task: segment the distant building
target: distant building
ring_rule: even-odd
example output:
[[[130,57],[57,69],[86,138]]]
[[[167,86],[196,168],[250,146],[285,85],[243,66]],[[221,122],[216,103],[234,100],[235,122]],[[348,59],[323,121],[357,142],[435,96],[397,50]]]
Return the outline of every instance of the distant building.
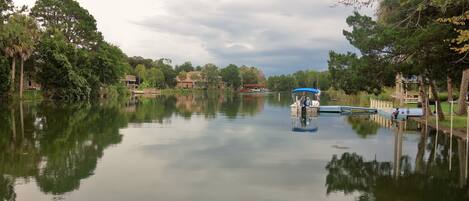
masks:
[[[186,76],[181,78],[179,75],[176,79],[177,83],[176,87],[179,88],[184,88],[188,89],[199,88],[196,86],[201,86],[203,82],[201,78],[201,72],[199,71],[194,71],[186,73]]]
[[[136,76],[130,75],[125,75],[125,76],[122,80],[123,84],[127,87],[132,90],[138,88],[138,84],[137,81]]]
[[[245,89],[263,89],[267,87],[263,84],[244,84],[243,87]]]
[[[25,73],[23,84],[25,90],[41,90],[41,85],[35,81],[35,80],[32,74],[30,73]]]
[[[179,75],[176,79],[177,84],[176,86],[177,88],[194,89],[203,89],[207,88],[207,82],[203,77],[201,72],[199,71],[194,71],[186,73],[186,76],[181,78]],[[225,83],[224,82],[220,81],[217,86],[218,89],[224,89],[225,85]],[[220,79],[221,80],[221,76]]]
[[[266,89],[266,86],[263,84],[243,84],[242,88],[241,88],[240,92],[261,92],[261,91]]]

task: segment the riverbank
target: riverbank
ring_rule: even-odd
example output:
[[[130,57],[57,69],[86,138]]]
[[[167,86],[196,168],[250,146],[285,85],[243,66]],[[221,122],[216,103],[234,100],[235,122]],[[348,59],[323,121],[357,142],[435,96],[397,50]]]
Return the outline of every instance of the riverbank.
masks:
[[[467,124],[467,115],[458,115],[454,114],[454,111],[457,111],[458,107],[457,108],[457,104],[454,104],[453,113],[453,128],[456,129],[460,129],[465,131],[463,132],[465,132]],[[442,102],[441,105],[445,119],[443,120],[439,119],[439,125],[444,126],[450,128],[451,126],[451,104],[448,102]],[[436,125],[436,116],[429,116],[429,117],[428,121],[433,124]],[[406,106],[411,107],[417,107],[417,105],[415,104],[409,104]],[[435,105],[431,105],[430,107],[433,112],[435,109]]]
[[[413,117],[409,119],[411,120],[419,123],[423,126],[425,126],[426,123],[429,128],[437,129],[436,124],[435,118],[430,117],[426,121],[425,118],[419,118]],[[467,134],[466,127],[462,128],[454,128],[453,126],[453,136],[455,136],[459,137],[463,139],[467,139]],[[445,134],[450,135],[451,133],[451,128],[445,124],[440,124],[439,122],[438,128],[439,132]]]

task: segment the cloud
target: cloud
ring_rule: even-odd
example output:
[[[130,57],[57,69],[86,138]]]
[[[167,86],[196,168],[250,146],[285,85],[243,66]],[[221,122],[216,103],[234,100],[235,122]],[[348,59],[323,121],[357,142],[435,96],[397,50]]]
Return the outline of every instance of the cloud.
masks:
[[[162,1],[164,12],[134,23],[156,33],[164,33],[176,35],[183,38],[190,38],[204,48],[208,54],[212,56],[217,64],[224,65],[230,63],[252,65],[264,68],[267,74],[283,73],[306,68],[323,69],[327,68],[328,50],[339,50],[344,51],[352,49],[342,35],[342,29],[346,28],[345,19],[351,12],[350,8],[338,7],[332,7],[335,1],[318,1],[296,0],[291,1],[271,0],[250,1],[246,0],[223,0],[218,1],[212,0],[181,0],[177,1]]]
[[[263,68],[267,75],[282,73],[290,73],[300,69],[314,69],[318,70],[327,69],[328,50],[347,51],[354,50],[342,35],[342,30],[347,28],[345,21],[346,17],[352,13],[352,9],[341,6],[335,6],[335,0],[258,0],[254,1],[250,0],[137,0],[133,1],[119,0],[79,0],[82,6],[90,10],[98,22],[98,27],[103,33],[106,39],[122,47],[127,54],[154,58],[169,57],[177,64],[189,60],[196,64],[213,63],[222,66],[232,63],[242,65],[257,66]],[[19,4],[24,3],[32,5],[34,0],[15,0]],[[372,10],[364,10],[369,14]]]

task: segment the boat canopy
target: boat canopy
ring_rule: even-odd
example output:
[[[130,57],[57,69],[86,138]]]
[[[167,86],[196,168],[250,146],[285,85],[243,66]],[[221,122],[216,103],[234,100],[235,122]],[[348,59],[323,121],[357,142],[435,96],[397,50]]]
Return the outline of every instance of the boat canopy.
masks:
[[[316,94],[320,94],[321,92],[320,90],[313,88],[298,88],[296,89],[295,89],[291,92],[294,93],[301,93],[303,92]]]
[[[308,133],[306,132],[314,133],[318,131],[318,127],[308,128],[295,127],[293,128],[292,129],[293,132],[297,132]]]

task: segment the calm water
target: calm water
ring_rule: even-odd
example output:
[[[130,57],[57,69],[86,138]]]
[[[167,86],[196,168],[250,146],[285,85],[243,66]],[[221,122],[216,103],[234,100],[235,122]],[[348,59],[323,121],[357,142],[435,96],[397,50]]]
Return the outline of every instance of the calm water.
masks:
[[[208,95],[199,95],[144,98],[95,104],[82,104],[26,103],[0,107],[0,200],[40,201],[45,200],[97,200],[102,201],[147,200],[190,201],[289,200],[375,200],[450,201],[469,200],[468,171],[468,151],[466,141],[429,131],[414,123],[391,123],[383,118],[372,116],[352,116],[322,115],[315,119],[303,121],[290,118],[290,98],[273,95],[250,96]],[[293,127],[312,132],[292,132]]]

